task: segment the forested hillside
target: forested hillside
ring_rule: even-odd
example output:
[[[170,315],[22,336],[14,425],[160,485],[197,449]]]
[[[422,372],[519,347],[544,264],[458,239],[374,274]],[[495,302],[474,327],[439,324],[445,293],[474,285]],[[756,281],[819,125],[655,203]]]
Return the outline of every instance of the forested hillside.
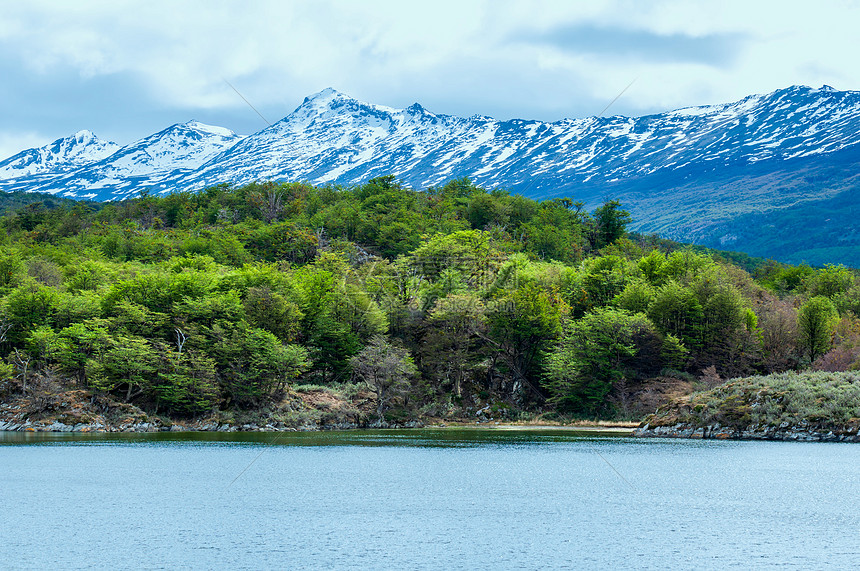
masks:
[[[29,203],[5,194],[12,206],[0,222],[0,318],[3,394],[24,393],[49,380],[53,387],[84,389],[174,417],[193,417],[219,410],[259,410],[284,401],[298,385],[348,392],[365,388],[373,396],[372,418],[444,417],[483,410],[502,418],[526,410],[595,417],[636,417],[680,384],[703,387],[731,376],[791,370],[811,366],[835,371],[852,367],[860,354],[860,287],[850,269],[758,264],[755,277],[720,257],[651,238],[625,234],[630,217],[614,200],[589,213],[570,198],[541,202],[480,188],[463,178],[421,192],[404,188],[391,176],[346,188],[300,184],[254,184],[109,203]]]

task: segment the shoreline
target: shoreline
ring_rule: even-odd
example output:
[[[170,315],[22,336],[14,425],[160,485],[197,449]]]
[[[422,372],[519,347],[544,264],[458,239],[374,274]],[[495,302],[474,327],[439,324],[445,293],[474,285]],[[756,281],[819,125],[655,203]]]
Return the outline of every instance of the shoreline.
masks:
[[[317,391],[301,391],[294,394],[299,400],[300,406],[298,414],[276,414],[250,411],[245,413],[211,413],[205,416],[187,419],[148,414],[134,405],[119,403],[108,396],[85,390],[76,389],[54,394],[50,407],[33,405],[33,399],[22,395],[0,403],[0,431],[16,432],[93,433],[211,432],[314,432],[342,430],[407,429],[416,428],[439,429],[456,429],[562,431],[629,436],[640,423],[615,421],[573,421],[566,423],[544,420],[538,417],[529,422],[457,415],[450,417],[429,416],[395,421],[367,417],[360,408],[361,404],[368,408],[367,403],[354,403]]]
[[[157,422],[149,422],[119,425],[104,425],[100,423],[68,425],[59,422],[47,423],[25,421],[21,423],[0,421],[0,432],[23,433],[67,433],[90,434],[176,433],[207,432],[236,433],[259,432],[265,433],[358,431],[365,430],[441,430],[446,431],[467,430],[484,430],[504,432],[558,432],[638,438],[664,438],[696,440],[771,441],[796,442],[845,442],[860,443],[860,432],[817,430],[811,427],[785,427],[766,429],[755,427],[740,429],[715,425],[696,427],[682,423],[672,426],[652,426],[648,424],[585,422],[578,424],[516,423],[470,422],[464,420],[442,421],[434,419],[428,422],[416,421],[392,424],[378,421],[365,424],[341,423],[326,425],[279,426],[275,424],[259,425],[255,424],[233,425],[202,421],[180,424],[163,425]]]
[[[414,421],[398,424],[375,422],[362,425],[347,423],[320,426],[314,425],[305,425],[297,427],[278,426],[270,424],[261,426],[256,424],[234,425],[209,422],[195,422],[188,424],[163,425],[149,422],[121,425],[105,425],[100,423],[68,425],[60,422],[44,423],[26,421],[22,423],[0,421],[0,432],[77,433],[146,433],[179,432],[322,432],[336,431],[424,429],[447,430],[469,430],[473,429],[507,431],[557,431],[628,436],[633,436],[638,424],[628,423],[620,423],[606,424],[592,423],[557,425],[542,423],[531,424],[497,423],[471,423],[464,421],[456,421],[433,423]]]
[[[713,440],[755,441],[810,442],[843,442],[860,443],[860,434],[855,430],[818,430],[807,425],[763,428],[755,426],[747,427],[743,429],[713,425],[698,427],[683,423],[671,426],[665,425],[652,427],[647,424],[634,430],[632,436],[639,438],[663,438]]]

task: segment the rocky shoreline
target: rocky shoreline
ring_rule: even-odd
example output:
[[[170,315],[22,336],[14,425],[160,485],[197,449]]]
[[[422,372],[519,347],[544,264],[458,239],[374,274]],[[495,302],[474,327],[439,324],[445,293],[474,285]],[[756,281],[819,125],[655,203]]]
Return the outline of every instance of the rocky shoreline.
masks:
[[[0,431],[25,432],[101,433],[137,433],[202,431],[209,432],[301,432],[360,429],[391,428],[415,428],[425,426],[422,422],[416,420],[400,423],[390,423],[378,419],[368,423],[338,422],[322,424],[304,423],[292,426],[279,422],[224,423],[210,418],[190,421],[173,421],[160,418],[149,418],[144,415],[143,420],[137,415],[111,422],[100,415],[88,422],[64,422],[55,418],[32,420],[22,411],[16,409],[14,405],[0,405]],[[81,417],[72,417],[79,421]]]
[[[387,428],[420,428],[425,426],[421,421],[413,421],[402,423],[388,423],[384,421],[377,421],[363,425],[352,423],[340,423],[321,425],[304,424],[297,427],[287,426],[282,423],[259,425],[255,423],[237,424],[225,424],[209,421],[197,421],[185,423],[164,424],[160,422],[140,422],[115,425],[98,422],[88,423],[67,424],[57,421],[45,422],[25,420],[0,420],[0,431],[23,432],[105,433],[137,433],[202,431],[207,432],[300,432]]]
[[[107,395],[96,394],[85,390],[71,390],[53,394],[48,398],[18,396],[0,404],[0,431],[27,432],[96,433],[139,433],[200,431],[215,432],[301,432],[377,428],[405,428],[422,427],[423,423],[415,419],[394,423],[360,414],[358,410],[327,395],[305,395],[308,402],[298,400],[305,414],[294,414],[285,420],[274,415],[273,411],[245,414],[243,418],[234,418],[232,414],[214,413],[198,419],[178,419],[148,414],[134,405],[118,402]],[[315,409],[312,403],[316,403],[323,410]]]
[[[830,442],[860,442],[860,375],[855,371],[833,373],[821,371],[803,371],[732,379],[711,389],[678,398],[658,408],[655,413],[645,418],[635,432],[635,436],[680,438]]]
[[[751,426],[740,429],[716,424],[699,427],[685,423],[678,423],[674,425],[651,426],[646,423],[633,431],[633,436],[639,437],[736,440],[760,440],[783,441],[812,442],[860,442],[860,434],[857,426],[850,426],[835,428],[821,428],[812,426],[807,423],[796,426],[785,426],[771,427]]]

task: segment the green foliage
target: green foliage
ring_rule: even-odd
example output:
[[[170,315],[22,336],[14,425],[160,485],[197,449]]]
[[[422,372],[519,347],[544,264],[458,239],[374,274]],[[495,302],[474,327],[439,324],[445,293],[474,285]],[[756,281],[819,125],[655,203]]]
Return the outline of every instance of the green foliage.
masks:
[[[486,339],[490,345],[498,350],[515,381],[522,384],[530,390],[533,396],[540,400],[545,397],[539,386],[540,361],[544,351],[556,338],[561,330],[561,319],[567,308],[555,292],[548,292],[532,282],[526,282],[518,285],[516,289],[493,301],[487,311],[486,318],[489,330]]]
[[[843,266],[827,265],[827,266],[806,276],[803,282],[803,288],[810,297],[822,296],[833,299],[849,291],[855,283],[855,274]]]
[[[625,237],[630,215],[612,200],[588,214],[583,203],[568,197],[539,202],[498,190],[487,191],[462,178],[423,191],[406,188],[391,175],[348,187],[263,182],[232,188],[223,184],[195,194],[182,192],[98,205],[9,196],[10,211],[0,221],[0,348],[5,356],[17,350],[32,357],[31,372],[59,371],[66,382],[107,392],[155,412],[192,416],[216,410],[259,406],[281,398],[293,381],[338,387],[354,378],[359,355],[392,358],[410,384],[408,392],[393,391],[388,413],[401,415],[406,405],[447,412],[474,393],[489,394],[510,406],[544,402],[548,396],[561,407],[587,414],[606,414],[619,386],[657,376],[664,367],[694,376],[713,364],[723,376],[736,372],[783,370],[801,362],[794,303],[812,297],[799,314],[834,314],[810,309],[824,298],[844,314],[860,312],[860,288],[851,271],[841,267],[816,269],[760,263],[758,276],[770,293],[715,253],[645,237]],[[812,360],[830,345],[813,343],[804,332],[803,354]]]
[[[402,395],[408,390],[409,380],[417,374],[417,370],[411,357],[405,349],[391,345],[383,336],[374,336],[362,351],[352,358],[350,362],[355,375],[366,383],[376,393],[376,414],[381,417],[394,399]]]
[[[64,284],[67,290],[74,293],[85,291],[96,291],[111,280],[113,277],[111,271],[107,265],[95,260],[85,260],[79,263],[65,267],[65,277]]]
[[[704,310],[699,300],[691,289],[673,281],[659,288],[648,308],[648,317],[664,332],[676,336],[687,348],[697,348],[701,346],[705,315]]]
[[[622,291],[613,298],[612,303],[617,307],[635,313],[646,313],[656,295],[656,290],[649,283],[637,280],[627,284]]]
[[[280,294],[265,286],[249,288],[245,296],[244,303],[245,314],[252,325],[269,331],[274,334],[280,339],[287,342],[295,340],[298,334],[303,315],[298,305],[286,299]]]
[[[684,370],[689,355],[689,351],[678,338],[671,334],[666,334],[663,339],[662,345],[660,350],[660,354],[665,364],[666,368],[674,370]]]
[[[317,238],[307,230],[300,228],[290,221],[277,224],[258,227],[250,236],[244,247],[258,258],[269,262],[284,261],[291,263],[304,264],[315,258],[317,254]]]
[[[612,200],[605,203],[600,207],[595,210],[593,215],[595,228],[595,246],[598,248],[611,244],[620,238],[625,234],[626,227],[632,220],[629,212],[621,209],[621,204],[616,200]]]
[[[605,306],[624,290],[631,274],[634,270],[628,262],[619,256],[609,255],[586,260],[582,266],[583,276],[580,283],[585,295],[586,309]]]
[[[809,356],[809,360],[813,361],[828,350],[832,343],[832,338],[838,317],[838,313],[832,301],[825,296],[817,296],[808,300],[799,308],[797,317],[801,346],[805,354]]]
[[[228,330],[216,325],[213,329],[214,342],[211,355],[221,373],[223,388],[229,399],[241,404],[250,404],[267,395],[272,395],[285,389],[288,383],[297,377],[309,367],[308,351],[303,347],[295,345],[285,345],[272,333],[241,323]]]
[[[636,374],[633,364],[634,358],[648,349],[649,341],[659,339],[656,330],[644,314],[634,314],[621,309],[603,307],[586,314],[581,319],[569,321],[559,345],[550,355],[546,363],[547,384],[552,395],[552,400],[564,411],[594,415],[604,411],[607,404],[606,398],[615,385],[633,378]]]
[[[778,430],[784,427],[805,427],[823,432],[845,430],[847,424],[860,418],[860,376],[855,372],[836,373],[816,372],[788,372],[763,376],[756,376],[732,380],[716,388],[693,395],[681,410],[668,406],[646,420],[653,426],[682,422],[701,427],[717,424],[741,429]]]
[[[781,294],[792,292],[801,288],[813,276],[815,272],[812,268],[805,264],[794,266],[788,266],[774,262],[758,270],[758,276],[759,280],[762,285],[775,292]]]
[[[421,346],[422,352],[422,368],[428,371],[430,377],[451,385],[453,392],[456,396],[462,396],[462,387],[465,381],[476,368],[483,356],[480,350],[480,341],[479,332],[483,332],[485,312],[485,307],[482,301],[472,294],[452,294],[438,300],[428,316],[427,327]]]
[[[116,336],[111,339],[100,360],[100,377],[93,385],[106,390],[116,389],[119,385],[124,384],[126,388],[125,399],[129,401],[138,396],[152,391],[158,364],[157,356],[154,352],[149,342],[144,338],[132,336]]]
[[[8,339],[14,343],[22,342],[35,327],[47,325],[51,322],[56,311],[59,294],[56,289],[33,282],[26,282],[9,292],[5,299],[5,313],[12,326]]]
[[[3,292],[20,284],[26,273],[26,268],[21,258],[20,254],[16,249],[2,248],[0,251],[0,292]]]
[[[175,357],[171,356],[167,366],[160,368],[154,389],[156,397],[169,411],[185,415],[194,415],[208,411],[218,404],[220,394],[218,388],[218,377],[216,363],[210,357],[194,352],[185,352]]]
[[[98,320],[72,324],[56,333],[48,327],[38,328],[27,340],[32,354],[40,356],[42,360],[58,363],[66,373],[74,377],[80,385],[85,386],[89,385],[89,374],[98,363],[98,359],[103,351],[109,347],[112,341],[104,323]]]

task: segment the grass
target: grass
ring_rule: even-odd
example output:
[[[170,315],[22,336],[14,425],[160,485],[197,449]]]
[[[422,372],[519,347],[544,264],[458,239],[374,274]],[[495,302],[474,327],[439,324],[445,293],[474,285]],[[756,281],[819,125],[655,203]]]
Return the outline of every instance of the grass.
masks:
[[[653,427],[682,423],[699,427],[717,424],[742,429],[750,427],[783,429],[797,426],[814,427],[818,429],[840,429],[860,423],[860,372],[799,372],[784,373],[735,379],[708,391],[696,393],[684,399],[663,407],[645,421]]]

